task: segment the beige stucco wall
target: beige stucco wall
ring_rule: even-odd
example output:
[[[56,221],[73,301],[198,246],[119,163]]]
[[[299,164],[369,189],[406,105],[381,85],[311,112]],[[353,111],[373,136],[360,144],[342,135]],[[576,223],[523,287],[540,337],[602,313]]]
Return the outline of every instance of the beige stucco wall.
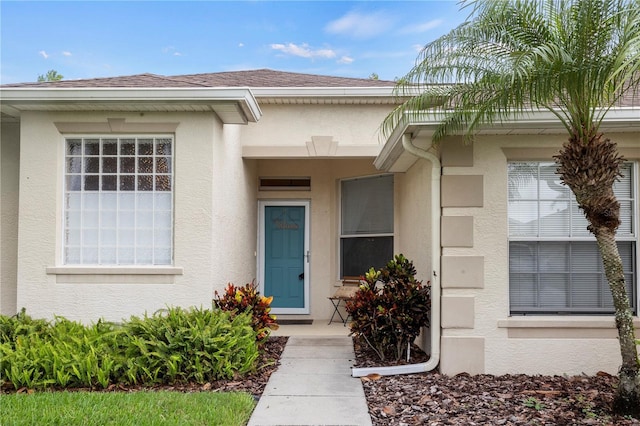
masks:
[[[390,108],[379,105],[358,106],[330,105],[261,105],[263,116],[260,122],[246,126],[221,124],[214,113],[61,113],[25,112],[21,118],[23,150],[20,161],[20,205],[17,280],[20,284],[17,294],[17,308],[26,307],[29,314],[38,317],[64,316],[85,321],[103,318],[116,321],[133,314],[152,312],[167,305],[208,305],[215,290],[222,290],[228,282],[243,284],[256,278],[256,265],[258,199],[311,199],[312,227],[311,249],[315,256],[311,282],[311,318],[327,319],[330,315],[328,298],[339,284],[337,266],[337,229],[338,183],[340,178],[378,174],[371,162],[381,147],[377,128]],[[175,133],[174,238],[174,270],[169,273],[127,271],[115,274],[105,268],[82,273],[61,269],[63,144],[64,137],[59,129],[86,128],[86,123],[105,123],[112,118],[123,119],[129,124],[178,123]],[[350,159],[284,160],[280,161],[242,157],[247,145],[271,150],[275,147],[297,147],[322,157],[321,149],[328,146],[331,156],[344,147]],[[312,176],[313,186],[311,193],[273,192],[257,193],[258,176],[297,176]],[[317,143],[307,150],[307,143]]]
[[[379,130],[379,126],[391,108],[387,105],[320,105],[316,104],[302,105],[268,105],[261,105],[263,116],[257,126],[249,126],[242,129],[243,145],[248,146],[267,146],[271,147],[286,146],[303,146],[315,136],[325,136],[330,137],[340,146],[372,146],[382,148]]]
[[[431,182],[432,164],[425,160],[419,160],[405,173],[396,175],[396,191],[395,226],[397,230],[395,243],[396,253],[402,253],[405,257],[413,262],[416,268],[417,278],[425,283],[431,280],[433,268],[431,264],[432,255],[430,242],[432,237],[431,224]]]
[[[443,207],[443,216],[460,217],[472,217],[473,231],[472,246],[443,246],[443,317],[441,370],[448,375],[462,372],[499,374],[512,373],[549,374],[593,374],[600,370],[615,374],[621,362],[615,332],[613,317],[593,316],[517,316],[509,317],[508,229],[507,212],[507,158],[504,147],[510,155],[539,155],[542,151],[545,156],[533,159],[552,159],[549,153],[559,149],[565,138],[561,135],[480,136],[472,147],[474,160],[472,165],[463,167],[451,166],[444,168],[443,174],[462,177],[482,176],[482,204],[471,203],[467,206],[454,204]],[[629,159],[640,160],[639,135],[632,133],[609,134]],[[469,187],[459,187],[458,198],[464,199]],[[539,148],[550,148],[546,152]],[[637,176],[636,188],[640,183]],[[459,353],[466,353],[462,359]]]
[[[0,269],[0,314],[7,315],[12,315],[16,313],[17,276],[18,215],[18,205],[19,191],[18,187],[19,171],[20,145],[19,137],[20,133],[19,123],[3,123],[1,124],[0,143]]]
[[[245,187],[253,178],[250,166],[246,170],[238,151],[237,130],[232,127],[224,128],[213,113],[132,114],[114,113],[23,113],[21,118],[20,197],[18,283],[17,307],[27,307],[27,312],[36,317],[49,317],[56,315],[86,321],[102,318],[118,321],[133,314],[138,315],[171,305],[192,306],[209,305],[214,288],[223,288],[227,281],[249,281],[255,272],[255,263],[249,260],[253,253],[255,232],[251,224],[255,222],[254,204],[247,205],[251,188]],[[174,237],[174,265],[184,271],[179,275],[121,274],[94,273],[81,275],[47,273],[47,267],[60,266],[62,207],[63,138],[53,122],[103,122],[112,117],[125,118],[127,123],[179,123],[175,132]],[[236,229],[223,245],[217,242],[219,236],[227,233],[237,218],[250,226]]]
[[[256,278],[255,258],[257,227],[257,208],[256,204],[257,178],[257,163],[253,160],[244,160],[241,154],[242,146],[240,138],[245,126],[233,125],[225,125],[221,133],[215,135],[213,146],[212,207],[214,228],[211,238],[211,253],[212,285],[217,289],[229,282],[240,285],[250,282]]]

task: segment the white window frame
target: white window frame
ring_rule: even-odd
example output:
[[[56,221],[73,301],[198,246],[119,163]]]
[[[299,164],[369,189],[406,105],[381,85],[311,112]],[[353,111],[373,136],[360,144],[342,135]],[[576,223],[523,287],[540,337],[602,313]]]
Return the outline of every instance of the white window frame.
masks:
[[[640,221],[640,205],[638,197],[640,182],[638,162],[631,162],[625,163],[630,165],[632,173],[631,179],[632,193],[632,199],[619,199],[619,201],[628,201],[631,208],[630,233],[618,234],[616,240],[620,242],[630,242],[632,246],[632,253],[636,256],[632,261],[632,274],[634,282],[630,283],[633,292],[630,298],[632,309],[637,313],[640,306],[640,270],[640,249],[638,245],[638,228]],[[576,315],[582,314],[595,315],[609,315],[613,312],[597,308],[574,309],[576,308],[552,309],[541,308],[537,309],[513,309],[510,296],[509,308],[511,315],[549,314]],[[515,242],[539,243],[544,242],[591,242],[595,243],[595,237],[590,233],[577,236],[558,237],[550,236],[529,236],[512,235],[511,225],[509,228],[509,247],[511,251],[511,244]],[[509,165],[516,163],[535,163],[539,165],[551,165],[555,163],[548,161],[509,161]],[[512,292],[511,277],[511,256],[509,262],[509,291]],[[538,205],[547,199],[541,198],[538,191],[537,199]],[[510,215],[510,206],[513,199],[508,195],[508,210]],[[570,199],[575,204],[575,196],[571,192]],[[572,218],[576,216],[569,216],[570,223]],[[569,271],[571,275],[576,271]],[[584,217],[581,210],[578,211]],[[542,272],[538,269],[538,274]]]
[[[175,134],[99,134],[68,134],[63,136],[62,151],[62,201],[61,234],[59,263],[63,268],[76,267],[147,267],[154,266],[165,267],[174,265],[174,221],[175,173]],[[134,171],[128,174],[133,176],[136,183],[136,190],[119,191],[120,182],[118,178],[116,190],[104,190],[101,186],[96,190],[84,190],[86,170],[82,161],[80,176],[82,188],[78,191],[69,191],[67,175],[79,176],[77,172],[68,173],[68,158],[84,158],[88,155],[84,151],[77,155],[69,155],[67,151],[68,140],[114,140],[119,141],[129,139],[135,139],[136,154],[125,156],[134,159]],[[133,258],[125,260],[116,257],[115,261],[106,261],[100,257],[100,249],[106,246],[102,244],[103,218],[105,211],[103,194],[115,194],[116,204],[110,211],[115,212],[116,220],[115,231],[117,237],[111,248],[120,249],[120,234],[125,232],[120,226],[120,194],[126,194],[136,200],[132,212],[133,217]],[[85,208],[83,203],[89,194],[96,194],[98,222],[96,227],[98,236],[97,247],[98,252],[97,261],[84,261],[82,251],[88,247],[83,241],[85,228],[83,224]],[[67,249],[74,245],[68,244],[69,230],[67,226],[67,214],[73,211],[67,203],[69,192],[78,193],[80,206],[75,210],[80,218],[80,225],[77,227],[80,233],[80,243],[75,248],[80,251],[80,261],[68,255]],[[141,229],[138,225],[138,210],[137,205],[140,199],[139,195],[151,195],[153,207],[145,213],[151,216],[152,226],[143,228],[152,234],[150,245],[141,243],[135,234]],[[94,174],[100,177],[107,175],[122,176],[120,159],[124,157],[118,148],[117,154],[108,157],[116,157],[117,167],[116,173],[105,173],[102,168],[104,154],[101,150],[97,157],[99,161],[99,171]],[[147,156],[138,154],[138,142],[145,139],[153,139],[153,154]],[[137,189],[138,176],[151,176],[154,189],[142,191]],[[170,153],[157,154],[155,140],[168,139],[171,145]],[[154,158],[151,172],[140,173],[138,158]],[[170,191],[155,191],[156,178],[160,179],[169,175]],[[169,157],[169,173],[158,173],[156,158]],[[144,245],[152,253],[149,261],[149,256],[145,259],[140,259],[135,251]],[[166,195],[165,208],[160,209],[156,208],[157,196],[161,194]],[[158,213],[163,215],[164,226],[160,229],[156,223]],[[165,254],[157,258],[156,250],[164,250]],[[158,230],[169,231],[159,235]],[[162,243],[156,242],[158,238],[163,239]]]
[[[340,198],[339,197],[338,220],[338,239],[337,243],[338,265],[337,271],[339,280],[346,276],[350,275],[341,273],[343,269],[342,260],[342,243],[343,239],[352,238],[367,238],[392,237],[392,250],[391,255],[392,257],[394,252],[395,236],[395,175],[386,173],[384,174],[380,174],[341,179],[338,182]],[[360,180],[381,178],[382,177],[390,177],[393,181],[393,194],[390,200],[392,215],[391,221],[393,230],[392,232],[380,233],[354,234],[347,234],[343,232],[343,219],[342,215],[344,194],[343,193],[343,182]],[[361,271],[363,274],[367,271]],[[391,260],[391,256],[388,260],[387,261]]]

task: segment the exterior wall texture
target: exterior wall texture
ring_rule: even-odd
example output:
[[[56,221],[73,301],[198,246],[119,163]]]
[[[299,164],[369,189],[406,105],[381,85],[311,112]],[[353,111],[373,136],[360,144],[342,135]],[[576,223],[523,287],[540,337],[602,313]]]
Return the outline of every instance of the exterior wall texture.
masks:
[[[213,113],[64,113],[24,112],[20,125],[2,125],[0,188],[0,246],[2,253],[0,264],[0,312],[11,314],[23,307],[34,317],[62,316],[87,322],[102,318],[115,321],[172,305],[208,306],[215,290],[222,290],[229,281],[240,285],[257,278],[258,200],[310,200],[311,212],[310,314],[291,318],[329,319],[333,308],[327,299],[339,285],[339,179],[380,174],[371,163],[381,147],[377,128],[388,111],[389,106],[303,105],[263,105],[263,120],[247,126],[223,125]],[[563,135],[482,135],[469,147],[456,140],[445,141],[441,148],[442,169],[441,266],[442,307],[441,371],[446,374],[468,373],[593,374],[601,370],[614,374],[621,363],[612,316],[509,316],[507,162],[512,159],[551,160],[564,141]],[[142,124],[175,123],[174,188],[174,267],[170,271],[135,269],[113,273],[109,267],[93,268],[82,273],[61,268],[62,249],[64,137],[54,123],[105,123],[109,117]],[[431,280],[431,240],[435,233],[430,227],[431,163],[418,159],[406,172],[395,174],[395,251],[414,261],[420,280]],[[262,177],[311,177],[310,191],[259,191],[257,178]],[[640,161],[639,133],[609,134],[629,160]],[[640,187],[640,177],[636,176],[636,188]]]
[[[88,114],[40,113],[23,113],[22,122],[20,168],[20,197],[18,283],[17,307],[26,307],[28,313],[35,317],[50,317],[57,315],[86,322],[101,318],[118,321],[131,315],[150,313],[169,305],[192,306],[209,306],[215,286],[222,289],[228,281],[236,281],[253,275],[254,265],[247,261],[247,253],[252,253],[254,244],[247,236],[253,231],[234,232],[233,250],[225,250],[216,238],[228,231],[230,218],[238,213],[251,224],[255,213],[253,205],[247,205],[247,173],[237,152],[237,141],[233,128],[223,132],[222,125],[213,113],[131,114],[122,113]],[[60,266],[61,250],[63,146],[64,138],[53,123],[103,122],[112,117],[122,118],[131,123],[178,123],[175,133],[174,166],[174,265],[180,272],[161,273],[147,273],[142,269],[113,274],[105,267],[83,273],[68,273],[55,267]]]
[[[311,314],[304,318],[327,319],[331,314],[328,298],[339,284],[337,238],[339,179],[380,174],[371,164],[380,147],[377,132],[380,121],[388,108],[379,106],[352,107],[323,105],[285,106],[264,105],[262,121],[246,126],[221,124],[214,113],[23,113],[21,142],[26,148],[20,158],[20,191],[21,199],[19,255],[17,266],[17,308],[26,307],[28,313],[36,317],[59,315],[87,322],[101,318],[118,321],[129,316],[153,312],[168,305],[191,306],[207,306],[216,290],[222,290],[230,282],[241,285],[257,278],[258,199],[311,199],[311,250],[314,256],[311,271]],[[83,269],[61,266],[62,253],[64,133],[86,134],[92,123],[101,123],[96,127],[104,130],[106,123],[120,123],[142,127],[174,124],[175,128],[174,157],[174,268],[129,268],[116,271],[107,266]],[[245,146],[263,146],[270,150],[279,145],[302,148],[323,159],[293,160],[272,160],[242,157]],[[275,191],[258,192],[258,176],[299,176],[312,177],[313,190],[309,192]],[[346,159],[335,153],[335,147],[356,147],[356,158]],[[365,145],[367,152],[358,151]]]
[[[0,138],[0,264],[0,314],[7,315],[14,315],[17,310],[16,302],[17,292],[17,258],[18,236],[19,163],[20,159],[20,123],[2,123]]]
[[[477,202],[477,188],[466,184],[457,185],[456,196],[448,200],[443,195],[442,304],[442,339],[441,372],[452,375],[462,372],[496,374],[518,373],[535,374],[594,374],[600,370],[615,374],[621,362],[613,316],[509,316],[508,222],[507,217],[507,161],[512,160],[552,160],[552,156],[561,146],[564,141],[563,135],[520,135],[515,141],[513,136],[487,136],[478,137],[473,146],[462,147],[455,142],[449,146],[443,143],[443,158],[460,158],[460,150],[472,151],[473,164],[465,164],[443,161],[443,190],[447,176],[455,176],[450,182],[482,182],[482,204]],[[632,133],[607,134],[616,142],[627,159],[640,160],[639,135]],[[462,224],[468,231],[470,220],[472,236],[465,238],[455,226]],[[640,178],[636,177],[636,189],[640,184]],[[456,151],[456,155],[451,155],[447,150]]]
[[[263,116],[257,126],[243,127],[243,145],[248,146],[268,146],[303,147],[315,136],[323,136],[330,137],[340,146],[374,146],[379,152],[381,140],[378,128],[392,107],[388,105],[331,105],[308,104],[310,105],[261,105]]]

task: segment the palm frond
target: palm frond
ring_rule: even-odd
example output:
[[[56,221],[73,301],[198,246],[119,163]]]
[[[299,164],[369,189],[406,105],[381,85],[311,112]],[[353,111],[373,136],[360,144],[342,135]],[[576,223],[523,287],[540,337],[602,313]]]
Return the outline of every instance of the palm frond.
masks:
[[[467,21],[447,34],[425,46],[419,55],[415,65],[397,84],[396,94],[408,99],[390,114],[383,124],[383,134],[387,135],[401,122],[411,117],[430,115],[443,118],[433,137],[435,141],[452,134],[462,134],[469,139],[482,125],[492,125],[511,119],[516,115],[539,109],[551,110],[570,132],[585,133],[597,129],[608,110],[619,102],[628,91],[637,89],[640,79],[640,4],[637,0],[477,0],[463,3],[472,13]]]

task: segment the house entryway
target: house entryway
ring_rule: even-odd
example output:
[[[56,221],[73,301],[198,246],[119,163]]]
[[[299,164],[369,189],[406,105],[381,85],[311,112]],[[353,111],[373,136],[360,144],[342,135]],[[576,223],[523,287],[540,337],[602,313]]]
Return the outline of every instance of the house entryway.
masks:
[[[309,216],[310,202],[306,200],[267,200],[259,202],[259,233],[258,274],[261,293],[267,296],[273,296],[271,307],[274,314],[306,314],[310,313],[309,304],[309,267],[310,263],[309,240]]]

